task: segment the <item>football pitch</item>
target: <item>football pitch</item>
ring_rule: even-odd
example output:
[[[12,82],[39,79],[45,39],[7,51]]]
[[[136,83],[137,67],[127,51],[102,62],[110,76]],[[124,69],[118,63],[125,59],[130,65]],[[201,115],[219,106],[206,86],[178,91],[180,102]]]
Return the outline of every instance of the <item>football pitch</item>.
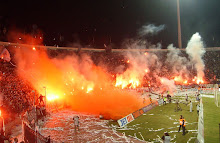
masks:
[[[182,110],[177,112],[175,110],[176,104],[174,103],[168,103],[168,104],[161,106],[156,107],[153,109],[147,112],[123,128],[117,128],[118,131],[123,132],[128,136],[131,136],[139,138],[141,140],[151,142],[160,142],[162,136],[163,136],[164,132],[168,132],[171,137],[171,142],[195,142],[197,135],[198,121],[197,123],[198,117],[196,109],[196,104],[198,103],[193,103],[193,111],[191,114],[189,110],[191,108],[184,103],[180,103]],[[182,128],[180,132],[178,132],[179,126],[179,119],[180,115],[183,115],[187,122],[186,127],[187,132],[183,137],[182,132]],[[112,126],[118,124],[115,122],[111,122]]]
[[[165,105],[156,107],[142,115],[129,124],[123,128],[119,128],[117,125],[117,122],[110,122],[110,125],[118,131],[126,134],[126,136],[131,136],[139,139],[143,141],[159,143],[161,140],[162,135],[163,137],[164,132],[168,132],[171,137],[171,142],[184,142],[193,143],[196,141],[198,130],[198,117],[197,113],[196,106],[199,102],[196,102],[194,97],[192,96],[188,99],[193,101],[193,112],[189,112],[190,106],[183,100],[183,97],[174,97],[180,99],[181,103],[179,104],[183,111],[175,111],[176,103],[169,103]],[[219,141],[219,134],[220,112],[220,107],[217,107],[215,104],[214,98],[203,97],[204,113],[204,134],[205,142],[215,143]],[[178,133],[179,125],[179,118],[182,114],[186,120],[186,127],[187,133],[184,135],[182,135],[182,130]]]
[[[215,104],[214,98],[211,98],[203,97],[204,113],[204,130],[205,142],[212,143],[216,143],[220,141],[220,135],[219,131],[220,131],[219,127],[220,121],[220,107],[217,107]]]

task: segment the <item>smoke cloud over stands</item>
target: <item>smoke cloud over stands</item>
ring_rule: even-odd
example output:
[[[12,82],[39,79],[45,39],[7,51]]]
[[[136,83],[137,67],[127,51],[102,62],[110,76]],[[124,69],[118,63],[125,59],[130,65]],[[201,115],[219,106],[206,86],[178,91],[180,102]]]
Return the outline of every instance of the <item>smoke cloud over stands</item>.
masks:
[[[191,57],[188,59],[187,57],[181,56],[181,51],[170,45],[166,56],[161,56],[162,52],[129,52],[123,55],[128,60],[124,62],[129,66],[120,65],[114,69],[119,73],[115,75],[115,79],[113,79],[111,74],[108,73],[106,65],[102,62],[95,65],[90,56],[86,53],[78,55],[74,53],[70,55],[58,55],[54,58],[49,58],[45,49],[32,48],[24,47],[16,48],[15,56],[18,75],[29,81],[39,94],[46,94],[49,106],[52,106],[53,101],[60,106],[65,106],[77,111],[86,112],[94,114],[102,114],[107,118],[118,119],[144,106],[142,98],[134,92],[130,92],[122,89],[134,89],[145,86],[156,88],[157,92],[163,92],[168,91],[173,92],[176,90],[175,83],[182,84],[187,84],[192,81],[193,75],[188,71],[194,63],[197,70],[197,75],[201,82],[204,75],[204,65],[202,59],[204,48],[198,34],[195,35],[191,39],[187,47],[187,53]],[[128,45],[124,46],[134,49],[140,49],[147,46],[143,43],[138,43],[134,41]],[[148,48],[160,49],[162,45],[158,44],[159,45],[152,45]],[[193,48],[191,47],[196,47],[198,54],[191,52]],[[27,35],[21,35],[28,37],[27,39],[33,41],[31,36]]]
[[[110,118],[117,119],[126,115],[142,107],[143,105],[142,100],[135,93],[131,93],[114,87],[111,77],[103,67],[94,65],[89,55],[83,54],[80,56],[74,54],[70,56],[59,56],[56,58],[48,58],[46,51],[43,49],[36,49],[26,47],[16,48],[15,56],[17,67],[17,71],[20,76],[25,79],[28,80],[37,91],[40,94],[44,95],[46,89],[46,94],[49,106],[52,105],[52,102],[56,102],[59,105],[66,105],[74,110],[78,111],[91,113],[96,114],[103,114],[106,118]]]
[[[186,51],[187,55],[188,53],[189,59],[187,56],[183,56],[183,53],[179,49],[175,48],[172,44],[167,47],[168,51],[166,55],[162,57],[164,53],[158,52],[144,52],[146,53],[140,52],[129,52],[124,55],[127,57],[130,65],[123,74],[118,75],[116,78],[116,85],[123,88],[128,87],[131,83],[131,87],[136,87],[141,86],[148,83],[148,86],[160,87],[159,91],[162,92],[167,91],[171,91],[171,93],[176,90],[175,84],[181,84],[204,83],[204,63],[202,57],[204,55],[205,51],[200,35],[197,33],[192,36],[192,37],[188,44]],[[141,49],[148,46],[143,42],[141,43],[139,41],[127,44],[124,45],[128,48],[135,49]],[[148,48],[161,49],[161,45],[160,44],[156,45],[152,45]],[[195,69],[191,67],[196,67],[196,75],[193,75],[191,71]]]

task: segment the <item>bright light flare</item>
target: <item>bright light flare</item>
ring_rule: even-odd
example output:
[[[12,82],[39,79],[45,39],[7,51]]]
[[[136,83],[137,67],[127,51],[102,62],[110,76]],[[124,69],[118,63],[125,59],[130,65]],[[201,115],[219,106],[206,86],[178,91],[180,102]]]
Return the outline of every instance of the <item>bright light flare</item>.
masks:
[[[36,48],[34,47],[31,49],[34,51],[36,51]]]
[[[116,82],[115,87],[121,87],[123,89],[127,87],[128,88],[133,88],[134,89],[140,86],[140,82],[137,78],[133,77],[135,78],[126,79],[119,76],[119,77],[116,78]]]
[[[52,94],[47,94],[46,97],[48,101],[53,101],[59,98],[59,96]]]
[[[204,84],[204,80],[201,78],[199,78],[195,76],[193,80],[192,81],[196,82],[198,84]]]
[[[174,83],[181,84],[188,84],[188,81],[184,79],[180,76],[175,76],[173,80],[176,82]]]
[[[177,75],[174,79],[174,81],[178,82],[182,82],[183,81],[182,77],[178,76]]]
[[[147,73],[150,71],[147,69],[144,70],[146,74]]]
[[[92,87],[88,87],[87,90],[86,94],[87,93],[88,93],[92,91],[94,89]]]
[[[203,84],[205,82],[201,79],[197,79],[196,83],[199,84]]]
[[[175,76],[174,81],[177,81],[179,79],[176,77]]]

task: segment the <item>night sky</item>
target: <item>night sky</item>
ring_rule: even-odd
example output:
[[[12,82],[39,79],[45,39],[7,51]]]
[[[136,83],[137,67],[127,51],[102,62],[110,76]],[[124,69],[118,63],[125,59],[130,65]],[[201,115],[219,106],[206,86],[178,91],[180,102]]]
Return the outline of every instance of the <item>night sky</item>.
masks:
[[[1,32],[4,27],[6,27],[8,32],[15,27],[25,33],[30,33],[37,29],[42,31],[44,36],[44,44],[49,45],[69,46],[72,43],[79,43],[83,45],[92,45],[97,48],[104,48],[103,44],[109,45],[110,39],[115,48],[119,48],[125,39],[131,38],[136,39],[137,37],[137,32],[143,25],[152,24],[159,26],[160,25],[165,24],[165,29],[156,35],[144,37],[150,41],[153,45],[160,41],[165,49],[167,45],[172,43],[177,47],[177,13],[176,0],[83,0],[61,1],[51,1],[47,0],[43,1],[20,1],[2,0],[0,3],[0,24]],[[207,47],[220,46],[220,0],[180,0],[181,23],[183,47],[185,47],[189,39],[195,32],[199,32],[203,39]],[[6,41],[8,39],[0,39]]]

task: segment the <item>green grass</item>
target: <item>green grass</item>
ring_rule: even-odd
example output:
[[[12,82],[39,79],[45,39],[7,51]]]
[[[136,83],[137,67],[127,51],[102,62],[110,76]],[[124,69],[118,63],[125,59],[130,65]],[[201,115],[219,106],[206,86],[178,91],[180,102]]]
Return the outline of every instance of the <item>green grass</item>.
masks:
[[[205,142],[211,143],[215,143],[219,142],[219,131],[220,115],[220,107],[217,107],[215,103],[215,99],[213,98],[207,98],[203,97],[204,112],[204,130]]]
[[[117,130],[121,132],[125,132],[126,135],[129,135],[134,136],[135,133],[138,138],[142,139],[141,135],[143,136],[145,141],[152,141],[157,142],[155,138],[162,137],[165,131],[169,132],[170,135],[173,140],[171,141],[174,142],[180,143],[184,142],[187,142],[190,138],[191,137],[195,137],[189,142],[195,142],[195,138],[197,135],[197,131],[198,125],[197,120],[198,118],[196,110],[196,103],[193,103],[193,110],[194,110],[191,114],[189,111],[189,106],[185,106],[187,105],[181,103],[180,106],[182,107],[182,111],[175,112],[174,109],[177,105],[173,103],[162,106],[159,106],[149,111],[132,122],[125,127],[121,131],[119,127]],[[182,132],[178,132],[179,123],[179,119],[180,115],[184,116],[187,122],[186,129],[189,130],[187,134],[184,136],[182,136]],[[110,122],[110,124],[116,124],[116,122]]]

